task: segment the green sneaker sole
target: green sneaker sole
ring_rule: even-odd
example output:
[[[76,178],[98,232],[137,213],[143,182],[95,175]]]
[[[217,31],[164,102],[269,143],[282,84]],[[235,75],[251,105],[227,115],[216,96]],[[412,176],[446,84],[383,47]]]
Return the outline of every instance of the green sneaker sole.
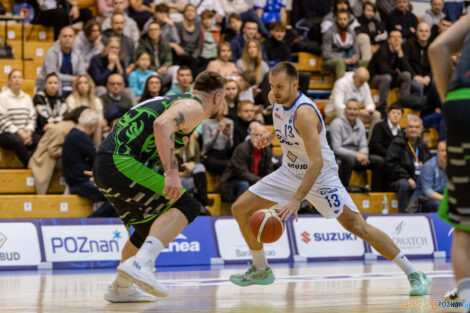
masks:
[[[427,285],[426,288],[419,291],[414,292],[410,291],[410,296],[422,296],[426,294],[427,294],[428,291],[431,284],[431,279],[428,277],[426,277],[427,281]]]
[[[241,277],[236,277],[239,275],[234,275],[230,276],[230,281],[235,284],[242,287],[253,285],[267,285],[272,284],[275,280],[275,279],[274,275],[270,275],[270,276],[262,280],[249,280],[243,281],[242,282]]]

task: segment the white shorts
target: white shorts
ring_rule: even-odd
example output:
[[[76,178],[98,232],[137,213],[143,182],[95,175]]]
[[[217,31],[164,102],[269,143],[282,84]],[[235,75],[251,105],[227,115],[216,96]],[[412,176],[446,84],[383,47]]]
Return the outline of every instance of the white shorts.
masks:
[[[336,218],[342,214],[344,204],[352,211],[359,213],[359,211],[338,177],[337,184],[329,186],[324,186],[314,185],[307,195],[305,199],[313,205],[318,212],[322,214],[325,218]],[[249,191],[260,197],[277,203],[283,207],[289,201],[300,185],[302,180],[298,177],[291,174],[282,166],[279,169],[263,178],[255,184],[250,187]]]

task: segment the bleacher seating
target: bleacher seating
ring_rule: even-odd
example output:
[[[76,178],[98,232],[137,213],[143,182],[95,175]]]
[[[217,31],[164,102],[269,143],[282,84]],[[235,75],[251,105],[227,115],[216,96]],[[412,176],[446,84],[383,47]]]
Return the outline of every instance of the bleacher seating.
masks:
[[[36,192],[33,175],[31,169],[0,169],[0,194],[33,194]],[[65,190],[66,183],[64,179],[58,171],[53,175],[48,191],[49,194],[53,194],[55,193],[62,194]]]

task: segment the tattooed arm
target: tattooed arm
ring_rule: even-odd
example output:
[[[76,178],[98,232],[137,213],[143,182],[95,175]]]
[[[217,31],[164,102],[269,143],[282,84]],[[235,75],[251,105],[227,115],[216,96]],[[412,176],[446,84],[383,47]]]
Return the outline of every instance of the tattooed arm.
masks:
[[[200,104],[193,100],[186,99],[172,105],[171,107],[155,120],[153,126],[156,145],[165,174],[165,187],[162,194],[171,202],[176,201],[181,195],[182,186],[178,174],[178,164],[175,156],[174,133],[179,130],[186,132],[190,131],[200,124],[205,115]]]

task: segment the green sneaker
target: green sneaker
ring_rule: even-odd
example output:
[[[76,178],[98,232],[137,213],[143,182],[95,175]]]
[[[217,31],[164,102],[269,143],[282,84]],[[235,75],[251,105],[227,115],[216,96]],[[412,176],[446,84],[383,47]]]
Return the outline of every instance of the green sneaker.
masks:
[[[410,293],[409,291],[410,296],[420,296],[425,295],[428,291],[429,287],[431,284],[431,279],[426,276],[423,272],[414,272],[410,274],[407,276],[411,286]]]
[[[270,267],[263,270],[258,270],[253,264],[249,270],[242,274],[235,274],[230,276],[230,281],[239,286],[243,287],[256,284],[261,285],[268,285],[274,283],[275,277]]]

